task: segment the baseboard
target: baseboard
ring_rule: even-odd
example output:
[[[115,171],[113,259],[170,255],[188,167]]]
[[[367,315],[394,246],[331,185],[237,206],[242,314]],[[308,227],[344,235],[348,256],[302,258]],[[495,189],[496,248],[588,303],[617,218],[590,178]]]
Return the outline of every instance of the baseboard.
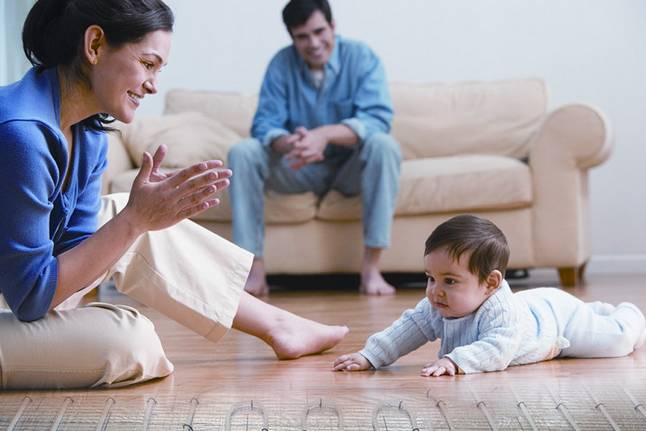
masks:
[[[621,273],[636,274],[646,274],[646,254],[627,254],[623,255],[592,255],[585,271],[590,274],[617,274]]]

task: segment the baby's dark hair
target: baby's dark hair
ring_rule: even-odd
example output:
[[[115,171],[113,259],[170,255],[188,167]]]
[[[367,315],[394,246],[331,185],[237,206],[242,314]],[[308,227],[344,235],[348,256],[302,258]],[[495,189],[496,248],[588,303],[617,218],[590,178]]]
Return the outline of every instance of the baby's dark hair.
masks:
[[[452,259],[457,262],[464,253],[470,253],[468,268],[471,273],[478,276],[480,282],[484,282],[492,270],[499,270],[504,278],[510,253],[506,238],[500,229],[489,220],[470,215],[460,215],[452,218],[438,226],[431,234],[425,242],[425,256],[436,250],[444,248]]]

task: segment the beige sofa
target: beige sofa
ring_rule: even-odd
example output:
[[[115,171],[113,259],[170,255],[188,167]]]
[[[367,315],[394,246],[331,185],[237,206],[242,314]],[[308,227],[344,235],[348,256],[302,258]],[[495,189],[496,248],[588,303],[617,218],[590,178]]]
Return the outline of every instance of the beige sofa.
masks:
[[[422,270],[422,256],[426,237],[439,223],[458,213],[472,213],[489,218],[505,232],[512,250],[510,266],[517,268],[554,267],[559,269],[562,285],[572,285],[579,282],[589,255],[588,169],[605,161],[610,154],[612,143],[608,122],[598,110],[584,104],[571,104],[548,111],[547,90],[542,80],[531,79],[483,83],[431,84],[395,83],[391,85],[395,114],[392,132],[401,145],[404,158],[391,247],[383,254],[382,269],[386,272],[418,272]],[[154,150],[161,142],[170,146],[166,166],[173,168],[208,158],[225,158],[229,146],[248,134],[257,98],[235,93],[176,90],[167,93],[164,116],[138,119],[128,126],[121,125],[122,135],[111,135],[110,162],[104,185],[106,192],[128,191],[143,150]],[[361,199],[331,192],[319,202],[314,194],[290,195],[269,194],[266,203],[266,265],[269,273],[303,274],[358,271],[362,254]],[[231,233],[229,204],[225,195],[223,204],[195,218],[198,223],[229,239]]]

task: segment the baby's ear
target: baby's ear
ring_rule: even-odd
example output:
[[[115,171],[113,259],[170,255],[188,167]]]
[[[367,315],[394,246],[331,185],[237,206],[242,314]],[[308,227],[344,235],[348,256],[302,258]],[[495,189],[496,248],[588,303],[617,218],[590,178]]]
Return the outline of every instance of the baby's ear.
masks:
[[[485,281],[487,293],[487,297],[488,296],[494,293],[500,286],[502,282],[503,278],[502,273],[498,270],[492,270]]]

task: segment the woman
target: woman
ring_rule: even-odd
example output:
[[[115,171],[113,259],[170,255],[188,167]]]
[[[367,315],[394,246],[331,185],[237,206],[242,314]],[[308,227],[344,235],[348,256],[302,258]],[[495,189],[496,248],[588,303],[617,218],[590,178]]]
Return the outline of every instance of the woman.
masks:
[[[6,201],[0,210],[0,291],[12,311],[0,312],[0,380],[2,388],[64,388],[126,385],[168,375],[173,371],[150,321],[131,307],[97,303],[75,308],[84,294],[109,276],[114,278],[118,289],[214,341],[231,326],[268,342],[280,360],[323,351],[337,344],[347,334],[347,327],[321,325],[260,301],[242,291],[253,256],[185,219],[220,203],[214,194],[228,186],[231,173],[218,161],[205,161],[167,176],[157,170],[167,150],[160,148],[153,156],[144,152],[141,167],[130,194],[100,198],[100,176],[106,165],[107,140],[104,133],[111,118],[130,123],[142,98],[157,91],[157,76],[169,55],[173,13],[161,0],[38,0],[28,15],[23,30],[23,47],[34,67],[21,81],[0,89],[1,192]]]

